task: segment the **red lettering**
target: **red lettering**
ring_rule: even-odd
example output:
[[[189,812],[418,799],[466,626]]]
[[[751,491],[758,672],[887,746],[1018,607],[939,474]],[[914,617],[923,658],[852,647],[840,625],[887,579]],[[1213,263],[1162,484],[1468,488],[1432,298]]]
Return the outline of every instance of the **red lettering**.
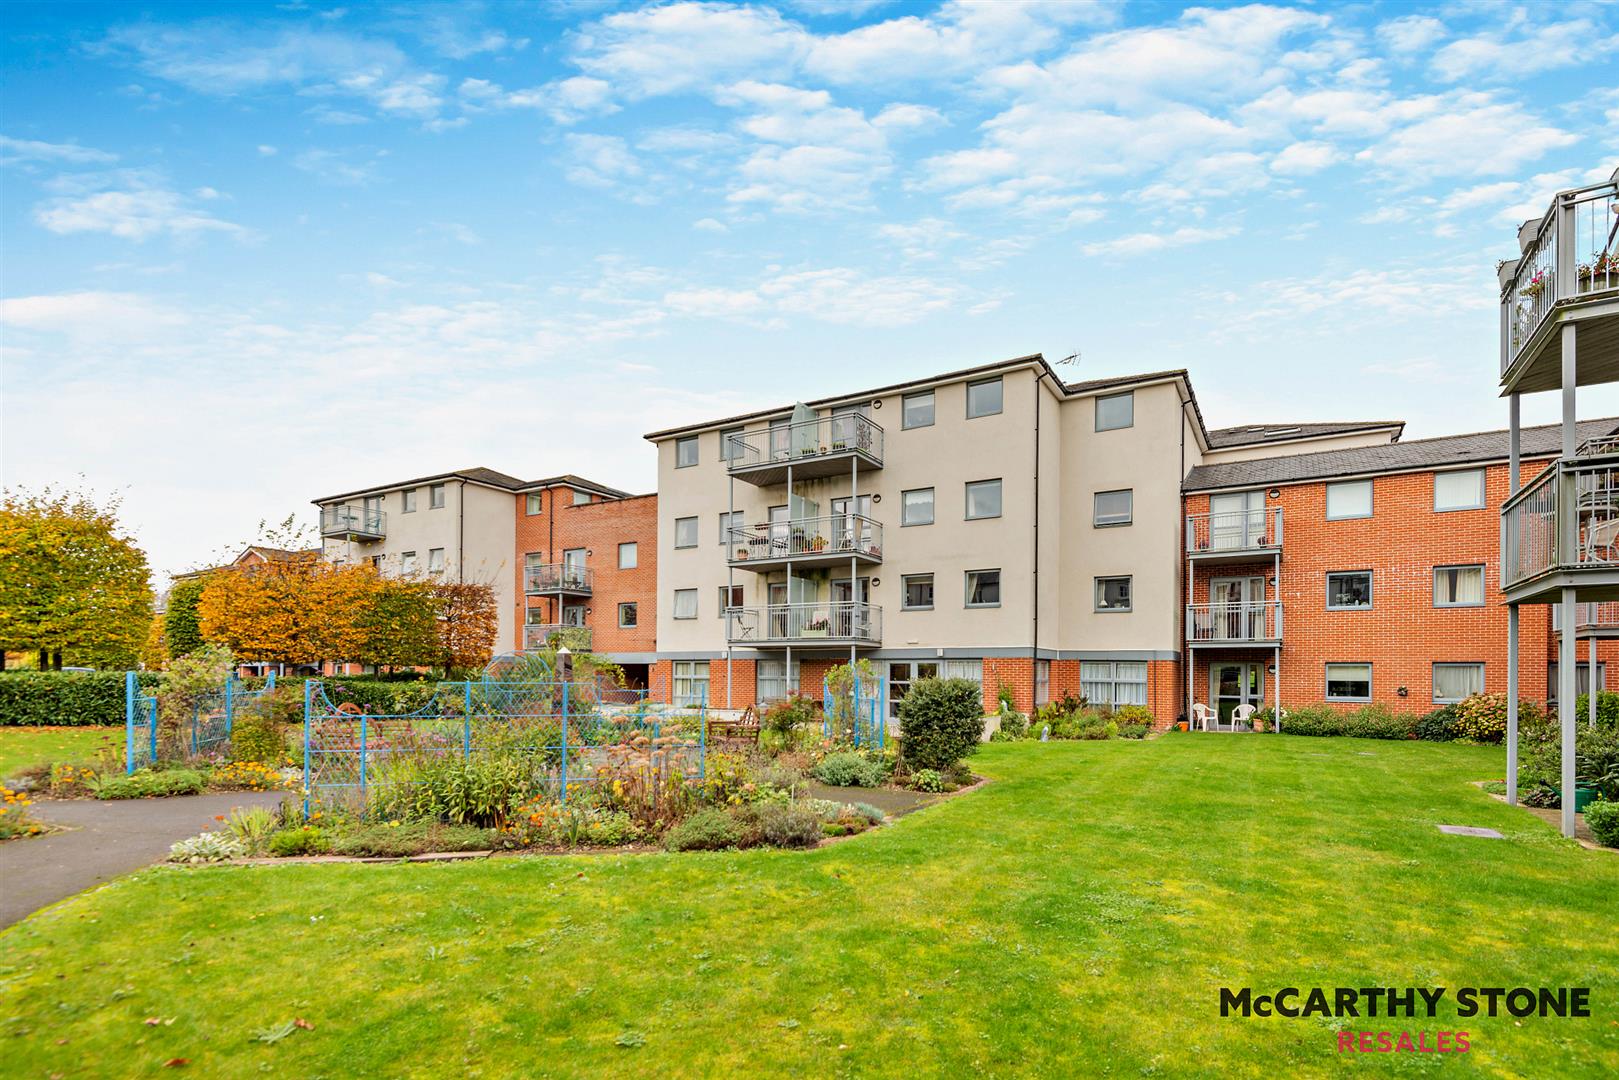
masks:
[[[1361,1032],[1359,1038],[1360,1050],[1364,1053],[1368,1053],[1373,1052],[1376,1048],[1375,1033],[1369,1032]]]
[[[1355,1033],[1346,1031],[1337,1032],[1338,1052],[1354,1051],[1355,1047],[1354,1045]]]
[[[1393,1042],[1391,1034],[1387,1032],[1379,1032],[1377,1036],[1377,1043],[1379,1052],[1387,1053],[1393,1049]]]
[[[1436,1044],[1437,1051],[1441,1053],[1450,1052],[1452,1048],[1451,1043],[1451,1033],[1442,1031],[1437,1033]]]
[[[1470,1048],[1469,1034],[1466,1032],[1456,1032],[1456,1052],[1467,1052]]]
[[[1396,1049],[1401,1052],[1409,1052],[1415,1049],[1412,1043],[1408,1032],[1401,1031]]]

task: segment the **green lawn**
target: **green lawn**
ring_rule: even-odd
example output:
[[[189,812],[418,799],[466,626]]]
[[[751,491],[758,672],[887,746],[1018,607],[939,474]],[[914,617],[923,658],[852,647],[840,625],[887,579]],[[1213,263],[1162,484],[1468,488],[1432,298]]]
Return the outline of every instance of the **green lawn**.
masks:
[[[0,781],[19,768],[44,763],[93,763],[102,747],[112,747],[122,757],[125,731],[122,726],[100,727],[16,727],[0,726]]]
[[[155,868],[42,913],[0,935],[0,1076],[167,1075],[163,1061],[186,1057],[194,1074],[210,1076],[822,1076],[1111,1075],[1308,1076],[1360,1071],[1573,1077],[1619,1075],[1619,855],[1583,850],[1467,783],[1502,774],[1502,751],[1489,748],[1308,738],[1177,735],[1148,742],[992,744],[975,761],[996,783],[867,835],[817,851],[504,859],[469,864]],[[1597,1014],[1589,1019],[1363,1021],[1372,1030],[1467,1030],[1469,1055],[1374,1055],[1341,1061],[1328,1020],[1219,1018],[1218,987],[1589,985]],[[1440,835],[1439,822],[1495,826],[1506,841]],[[267,1044],[253,1036],[297,1017],[314,1025]]]

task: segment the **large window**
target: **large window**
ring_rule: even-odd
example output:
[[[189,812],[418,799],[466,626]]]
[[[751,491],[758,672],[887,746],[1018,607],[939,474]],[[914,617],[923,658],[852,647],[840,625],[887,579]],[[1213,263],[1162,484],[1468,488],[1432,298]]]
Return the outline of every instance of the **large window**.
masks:
[[[1437,704],[1446,704],[1458,702],[1469,696],[1484,692],[1485,665],[1481,663],[1433,663],[1433,701]]]
[[[1333,572],[1326,575],[1327,594],[1326,605],[1329,610],[1357,610],[1372,608],[1372,575],[1370,571],[1352,571],[1348,572]]]
[[[693,548],[698,546],[698,518],[694,516],[675,518],[674,548]]]
[[[744,511],[734,511],[729,513],[721,512],[719,516],[718,542],[723,546],[729,543],[746,543],[747,538],[743,531],[746,523]],[[738,531],[736,535],[731,534],[733,529]]]
[[[1132,520],[1132,510],[1133,494],[1132,489],[1095,492],[1093,511],[1093,525],[1097,527],[1130,524]]]
[[[1434,510],[1440,512],[1483,508],[1485,504],[1484,473],[1482,469],[1465,470],[1434,473]]]
[[[446,496],[445,491],[446,484],[441,483],[431,484],[429,489],[430,497],[430,508],[435,509],[444,508]]]
[[[1579,662],[1576,666],[1576,695],[1589,695],[1591,684],[1591,674],[1588,662]],[[1558,678],[1558,664],[1550,663],[1548,671],[1548,705],[1555,705],[1560,692]],[[1596,684],[1599,690],[1605,689],[1605,663],[1598,662]]]
[[[970,520],[997,518],[1002,514],[1002,483],[1000,479],[967,482],[965,489],[965,519]]]
[[[1370,480],[1328,484],[1326,491],[1326,520],[1339,520],[1371,517],[1373,512],[1373,486]]]
[[[620,628],[635,628],[638,624],[638,604],[633,602],[618,603],[618,624]]]
[[[693,467],[699,463],[699,442],[697,436],[689,436],[676,439],[676,468]]]
[[[757,696],[761,702],[771,702],[787,698],[797,687],[799,668],[799,661],[795,658],[792,663],[790,671],[784,658],[762,659],[756,662]]]
[[[676,589],[673,595],[674,602],[673,617],[678,620],[696,619],[698,614],[698,589]]]
[[[1484,569],[1482,565],[1434,567],[1434,606],[1439,607],[1455,607],[1482,606],[1484,602]]]
[[[1000,603],[1000,593],[1001,573],[1000,569],[968,570],[965,575],[966,589],[965,607],[998,607]]]
[[[1099,612],[1129,612],[1132,607],[1132,578],[1127,575],[1117,577],[1096,577],[1095,582],[1095,610]]]
[[[745,452],[745,446],[742,440],[738,437],[744,435],[744,428],[737,427],[720,431],[720,460],[725,461],[741,460]]]
[[[1091,705],[1115,708],[1126,705],[1147,705],[1147,663],[1141,661],[1099,662],[1081,661],[1081,694]]]
[[[935,397],[933,389],[905,395],[902,401],[902,428],[907,429],[931,426],[935,423]]]
[[[1326,700],[1333,701],[1364,702],[1371,700],[1371,687],[1372,669],[1370,664],[1358,663],[1328,663],[1325,667]]]
[[[417,509],[417,497],[418,493],[416,489],[409,489],[402,492],[402,512],[407,513],[414,513]]]
[[[1003,409],[1003,385],[1001,377],[968,383],[966,414],[968,419],[1001,413]]]
[[[934,606],[934,576],[930,573],[902,575],[903,597],[903,610],[931,610]]]
[[[623,542],[618,544],[618,569],[631,569],[638,567],[638,542]]]
[[[905,526],[934,524],[934,488],[908,490],[902,493],[901,525]]]
[[[673,691],[674,705],[682,707],[699,707],[708,705],[709,679],[709,661],[673,661]]]
[[[1095,430],[1099,432],[1133,427],[1133,391],[1117,394],[1104,396],[1096,398]]]

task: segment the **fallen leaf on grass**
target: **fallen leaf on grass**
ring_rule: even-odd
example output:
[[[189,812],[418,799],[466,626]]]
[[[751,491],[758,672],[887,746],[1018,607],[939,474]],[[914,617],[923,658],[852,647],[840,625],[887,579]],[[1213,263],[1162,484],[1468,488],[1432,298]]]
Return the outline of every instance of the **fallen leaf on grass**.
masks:
[[[315,1025],[302,1018],[295,1018],[293,1022],[296,1027],[303,1030],[313,1030]]]
[[[179,1068],[189,1065],[189,1059],[175,1057],[164,1062],[164,1067],[169,1068]]]
[[[296,1030],[296,1022],[289,1020],[283,1024],[257,1032],[253,1037],[257,1041],[269,1044],[277,1043],[291,1034]]]

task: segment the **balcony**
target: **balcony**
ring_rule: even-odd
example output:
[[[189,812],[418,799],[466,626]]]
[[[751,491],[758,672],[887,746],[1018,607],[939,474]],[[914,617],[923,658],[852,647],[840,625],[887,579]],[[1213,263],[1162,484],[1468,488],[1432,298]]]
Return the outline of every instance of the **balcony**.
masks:
[[[1581,636],[1612,637],[1619,636],[1619,602],[1602,602],[1596,603],[1580,602],[1575,605],[1576,635]],[[1554,633],[1561,634],[1560,604],[1553,604],[1552,609],[1552,624]]]
[[[1509,602],[1554,600],[1562,587],[1577,587],[1592,599],[1619,599],[1619,453],[1606,440],[1587,445],[1596,452],[1551,463],[1532,481],[1502,505],[1502,588]]]
[[[799,603],[728,609],[726,613],[727,642],[734,646],[790,646],[801,647],[850,646],[876,646],[881,644],[882,607],[861,602],[834,601],[817,603]]]
[[[1283,539],[1283,515],[1280,506],[1258,509],[1186,515],[1186,552],[1190,558],[1208,562],[1235,562],[1256,557],[1270,557],[1281,550]]]
[[[1282,640],[1283,610],[1280,601],[1202,604],[1188,605],[1186,609],[1186,641],[1192,645],[1235,645],[1254,644],[1275,645]]]
[[[320,530],[322,538],[340,538],[359,541],[374,541],[384,539],[387,515],[382,510],[346,504],[321,507]]]
[[[1568,322],[1578,322],[1577,381],[1581,385],[1619,380],[1619,173],[1617,169],[1608,182],[1559,193],[1542,219],[1526,223],[1519,231],[1520,257],[1503,263],[1498,272],[1501,294],[1501,380],[1503,391],[1525,393],[1559,388],[1562,382],[1560,327]]]
[[[593,637],[591,627],[568,624],[547,623],[524,625],[524,650],[533,650],[558,647],[564,645],[573,651],[591,651]]]
[[[561,595],[588,596],[592,594],[593,580],[592,572],[588,567],[564,563],[549,563],[524,567],[524,595]]]
[[[760,486],[786,483],[789,470],[795,481],[851,474],[852,469],[879,469],[883,467],[883,429],[862,413],[845,413],[774,426],[766,430],[729,435],[725,448],[730,476]]]
[[[883,526],[864,514],[826,516],[732,527],[725,531],[729,566],[763,572],[789,565],[800,568],[847,566],[851,560],[864,565],[879,564],[882,560]]]

